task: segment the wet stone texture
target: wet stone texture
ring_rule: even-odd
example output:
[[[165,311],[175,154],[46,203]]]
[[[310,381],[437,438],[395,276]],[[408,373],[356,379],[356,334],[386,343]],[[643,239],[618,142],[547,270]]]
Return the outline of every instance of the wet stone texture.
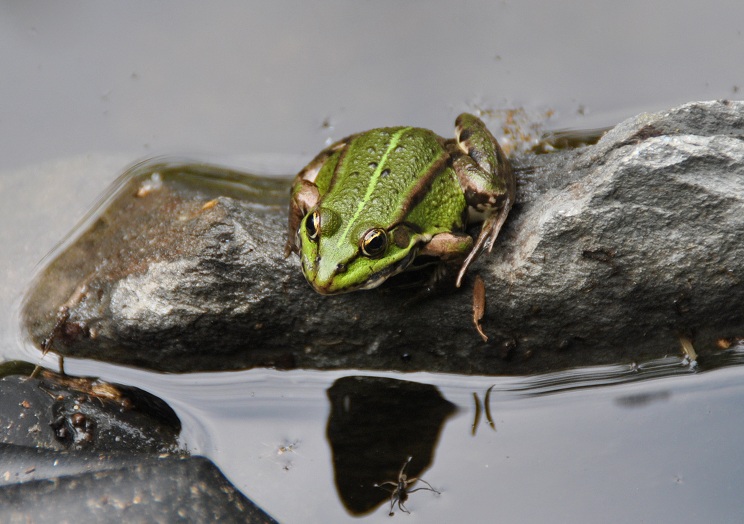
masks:
[[[178,438],[181,428],[180,420],[170,407],[162,400],[137,388],[106,383],[93,378],[63,376],[42,369],[36,376],[13,374],[0,377],[0,442],[25,446],[59,450],[85,450],[103,452],[134,450],[140,453],[178,453]]]
[[[486,374],[523,373],[585,365],[637,361],[679,352],[681,336],[690,340],[701,356],[744,334],[744,320],[738,312],[744,296],[744,245],[744,102],[690,103],[663,113],[641,115],[618,125],[593,146],[560,153],[519,158],[514,161],[521,182],[517,202],[491,256],[481,256],[462,288],[423,296],[414,288],[389,285],[373,290],[332,297],[317,296],[304,281],[296,256],[285,259],[287,182],[261,181],[217,168],[174,163],[141,165],[121,181],[104,208],[58,253],[36,281],[27,298],[22,315],[31,338],[38,346],[63,354],[176,372],[246,368],[255,366],[419,370]],[[491,340],[482,343],[471,323],[471,285],[476,271],[486,280],[487,306],[482,325]]]

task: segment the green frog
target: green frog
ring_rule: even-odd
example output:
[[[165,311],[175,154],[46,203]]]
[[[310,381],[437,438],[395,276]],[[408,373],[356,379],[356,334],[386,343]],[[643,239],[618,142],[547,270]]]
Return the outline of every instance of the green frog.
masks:
[[[292,185],[286,253],[298,252],[304,275],[312,287],[321,294],[335,294],[376,287],[392,276],[408,269],[420,268],[424,261],[438,260],[440,267],[459,266],[455,284],[459,288],[468,268],[484,249],[490,250],[515,200],[515,180],[510,165],[499,144],[480,119],[464,112],[455,121],[455,139],[445,139],[426,129],[411,127],[379,128],[349,136],[327,147],[297,174]],[[468,225],[482,220],[480,232],[475,239],[466,233]]]

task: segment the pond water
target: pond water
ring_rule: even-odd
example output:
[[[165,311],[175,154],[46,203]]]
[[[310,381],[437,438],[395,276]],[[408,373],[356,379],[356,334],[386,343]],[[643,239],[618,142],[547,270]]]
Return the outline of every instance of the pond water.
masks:
[[[123,169],[142,158],[163,153],[196,156],[264,175],[292,174],[328,142],[365,128],[404,123],[430,128],[449,137],[456,114],[464,110],[479,112],[497,135],[529,142],[544,132],[608,127],[641,111],[660,110],[691,100],[735,98],[744,82],[744,5],[739,2],[486,2],[351,2],[322,0],[317,2],[78,2],[74,4],[13,2],[0,5],[0,62],[2,66],[0,118],[0,358],[40,362],[40,354],[21,339],[17,309],[40,260],[61,240]],[[254,370],[234,373],[163,375],[87,361],[66,361],[66,371],[140,387],[169,401],[184,423],[183,443],[192,451],[210,456],[236,486],[282,522],[388,521],[388,499],[382,491],[377,506],[364,516],[352,516],[335,489],[333,440],[327,436],[332,409],[328,390],[346,376],[371,375],[432,385],[457,409],[441,420],[429,462],[420,475],[441,493],[413,492],[406,505],[413,513],[395,517],[419,522],[486,521],[515,522],[739,522],[744,509],[737,488],[744,484],[744,459],[738,437],[744,430],[744,369],[737,349],[718,361],[691,368],[677,356],[653,363],[511,378],[420,374]],[[403,401],[397,414],[370,436],[416,438],[416,406]],[[377,482],[394,480],[403,458]],[[489,393],[490,427],[484,403]]]
[[[675,356],[638,366],[611,366],[527,377],[491,377],[389,373],[250,370],[241,372],[164,375],[91,362],[66,360],[68,374],[97,374],[113,382],[137,385],[166,400],[176,410],[184,426],[182,442],[190,451],[211,457],[233,483],[281,522],[388,522],[388,495],[366,486],[375,505],[363,515],[353,513],[336,488],[336,476],[346,482],[363,481],[363,471],[334,469],[339,437],[330,433],[330,421],[339,405],[329,403],[329,389],[350,376],[381,377],[436,386],[443,397],[457,408],[436,427],[440,437],[433,443],[432,461],[420,475],[442,494],[437,496],[427,491],[412,493],[406,505],[412,515],[396,514],[413,522],[674,522],[737,522],[743,508],[738,491],[744,480],[744,452],[738,439],[744,415],[744,351],[743,347],[701,366],[691,366]],[[427,429],[416,410],[429,409],[404,391],[395,409],[383,401],[379,413],[367,414],[372,421],[363,428],[370,438],[360,439],[356,454],[362,457],[397,452],[389,441],[399,442],[404,450],[417,449],[415,439]],[[484,406],[490,388],[488,417]],[[388,476],[377,477],[378,482],[395,479]]]

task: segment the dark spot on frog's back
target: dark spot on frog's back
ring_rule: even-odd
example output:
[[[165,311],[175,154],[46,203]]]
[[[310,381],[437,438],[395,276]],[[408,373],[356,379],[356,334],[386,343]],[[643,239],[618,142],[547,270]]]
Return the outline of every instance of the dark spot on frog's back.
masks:
[[[388,177],[386,176],[390,175],[390,169],[385,169],[381,172],[381,176],[384,177]]]

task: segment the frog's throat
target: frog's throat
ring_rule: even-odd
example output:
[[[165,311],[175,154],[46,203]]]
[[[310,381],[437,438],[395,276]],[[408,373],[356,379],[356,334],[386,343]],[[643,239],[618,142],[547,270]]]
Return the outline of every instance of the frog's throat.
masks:
[[[349,232],[358,219],[375,189],[389,155],[397,146],[402,136],[413,127],[407,127],[399,130],[393,134],[389,144],[371,177],[364,196],[359,202],[356,210],[340,237],[337,246],[341,247],[342,243],[347,239]]]

